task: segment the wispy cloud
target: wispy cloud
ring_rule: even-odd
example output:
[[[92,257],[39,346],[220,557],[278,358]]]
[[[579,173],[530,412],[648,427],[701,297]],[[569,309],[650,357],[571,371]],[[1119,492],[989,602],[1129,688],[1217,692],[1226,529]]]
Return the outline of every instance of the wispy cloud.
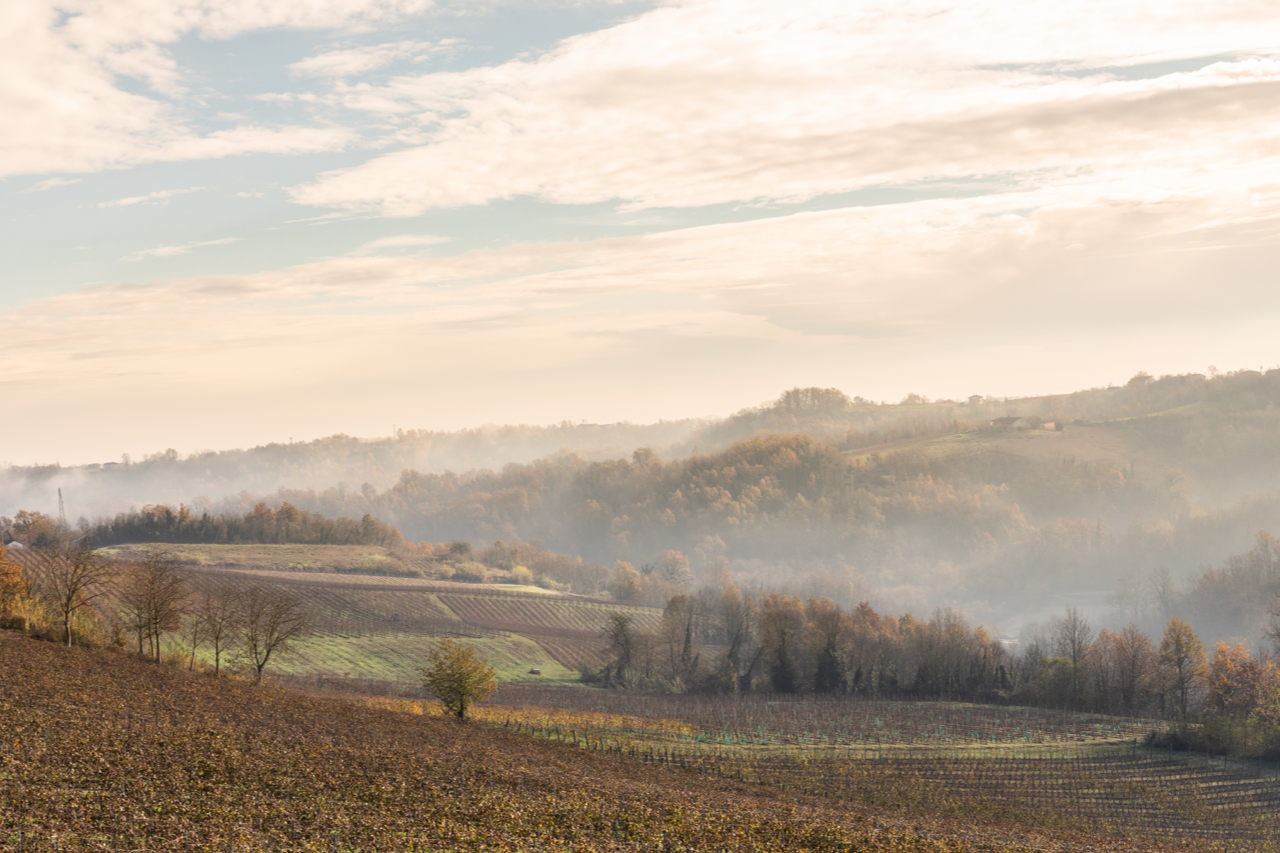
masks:
[[[901,396],[908,387],[933,395],[962,393],[978,378],[1028,392],[1124,379],[1138,369],[1199,370],[1208,362],[1242,365],[1273,359],[1268,330],[1280,321],[1272,251],[1254,251],[1280,243],[1280,190],[1246,191],[1248,170],[1236,165],[1180,199],[1152,191],[1147,174],[1126,185],[1089,183],[982,197],[843,209],[583,242],[529,243],[439,257],[416,253],[348,256],[245,275],[206,275],[91,288],[0,311],[1,394],[21,383],[58,389],[57,399],[146,411],[162,395],[178,413],[164,429],[226,443],[226,411],[253,399],[259,424],[315,423],[336,431],[333,399],[361,402],[342,411],[404,412],[403,387],[428,387],[458,403],[449,412],[462,423],[563,417],[586,398],[621,417],[649,418],[732,407],[706,396],[731,392],[762,400],[821,365],[831,366],[821,381],[876,398]],[[147,249],[136,257],[165,256],[228,240]],[[299,390],[298,375],[324,376],[323,393]],[[413,414],[438,427],[438,407],[425,406]],[[33,399],[26,407],[37,414],[55,407]]]
[[[171,53],[171,46],[189,34],[220,40],[258,29],[332,30],[394,21],[429,10],[432,0],[278,0],[263,4],[189,2],[185,0],[132,0],[126,2],[80,5],[65,19],[46,2],[6,3],[0,9],[0,103],[4,103],[5,127],[0,139],[0,176],[62,172],[89,172],[148,163],[221,157],[254,152],[298,153],[341,148],[357,136],[340,128],[238,126],[219,133],[206,133],[190,122],[190,113],[175,106],[171,99],[185,91],[184,74]],[[141,80],[162,97],[138,91],[120,77]]]
[[[70,179],[58,177],[54,177],[36,183],[20,192],[24,193],[43,192],[51,189],[80,183],[82,179]]]
[[[101,208],[117,208],[131,206],[139,204],[167,204],[172,197],[180,195],[204,191],[206,187],[196,186],[183,189],[176,189],[157,191],[143,195],[123,198],[99,203],[97,206]]]
[[[449,242],[451,238],[437,235],[400,235],[379,238],[364,244],[360,247],[360,251],[371,251],[390,248],[407,248],[429,246]]]
[[[1132,171],[1135,157],[1147,168],[1177,169],[1193,180],[1204,163],[1252,159],[1254,145],[1280,145],[1280,135],[1265,105],[1280,97],[1280,54],[1215,63],[1195,71],[1121,80],[1107,68],[1162,58],[1235,55],[1280,24],[1280,12],[1240,0],[1215,8],[1180,0],[1157,6],[1145,2],[1089,3],[1088,14],[1043,0],[1013,6],[944,8],[932,0],[899,0],[852,6],[820,0],[704,0],[661,7],[614,27],[571,39],[546,54],[494,66],[335,87],[335,95],[349,107],[420,124],[430,143],[386,154],[293,189],[297,202],[402,216],[526,195],[568,205],[618,201],[632,208],[804,200],[833,193],[930,181],[998,176],[1004,188]],[[1076,69],[1071,76],[1054,70],[1066,62]]]
[[[410,40],[327,51],[289,65],[288,70],[296,76],[331,78],[353,77],[377,70],[397,61],[408,59],[420,61],[430,56],[456,50],[463,40],[450,38],[434,42],[414,41]]]
[[[135,261],[150,257],[168,257],[187,254],[197,248],[230,244],[239,242],[241,238],[230,237],[212,240],[195,242],[185,244],[156,247],[139,251],[120,259],[127,261]]]

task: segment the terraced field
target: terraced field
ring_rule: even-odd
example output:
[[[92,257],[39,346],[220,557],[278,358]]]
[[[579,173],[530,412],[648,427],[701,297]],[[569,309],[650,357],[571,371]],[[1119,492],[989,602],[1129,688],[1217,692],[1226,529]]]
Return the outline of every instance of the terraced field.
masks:
[[[602,630],[611,614],[624,611],[644,630],[654,630],[661,619],[661,611],[522,586],[459,583],[426,579],[271,568],[247,569],[254,561],[203,566],[186,564],[195,587],[206,591],[225,581],[238,585],[256,583],[285,589],[302,601],[312,616],[314,632],[293,655],[271,665],[275,675],[326,681],[376,682],[401,691],[415,687],[426,649],[441,638],[463,638],[478,646],[498,671],[503,683],[576,684],[578,663],[598,664],[607,645]],[[252,556],[255,560],[259,546],[251,546]]]
[[[860,806],[899,808],[959,818],[1010,821],[1047,828],[1104,831],[1119,837],[1157,839],[1201,850],[1280,850],[1280,765],[1162,751],[1144,746],[1144,735],[1165,725],[1161,722],[1040,709],[827,697],[652,695],[514,685],[503,688],[484,719],[621,758],[677,767],[717,779],[731,779]]]
[[[1143,741],[1150,732],[1167,729],[1168,722],[1037,708],[812,695],[746,695],[729,697],[693,694],[649,694],[615,691],[567,691],[554,687],[515,685],[503,690],[502,702],[532,708],[554,708],[597,714],[680,721],[696,733],[689,738],[700,745],[749,749],[754,752],[808,748],[851,755],[873,755],[885,747],[915,751],[945,750],[949,753],[994,747],[1025,752],[1089,744],[1128,744]]]

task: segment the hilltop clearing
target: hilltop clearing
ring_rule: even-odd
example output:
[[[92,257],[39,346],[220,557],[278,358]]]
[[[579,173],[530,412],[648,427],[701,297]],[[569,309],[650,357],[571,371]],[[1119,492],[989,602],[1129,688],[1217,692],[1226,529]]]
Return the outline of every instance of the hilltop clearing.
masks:
[[[379,545],[250,544],[163,543],[166,554],[179,564],[187,568],[229,571],[331,573],[364,576],[421,577],[420,569],[401,554]],[[161,543],[143,542],[101,548],[98,552],[110,558],[124,561],[136,559]]]
[[[114,654],[69,650],[0,632],[0,848],[6,851],[25,849],[84,851],[158,850],[317,851],[343,850],[566,851],[850,851],[953,851],[1162,850],[1157,844],[1090,834],[1022,828],[1014,823],[936,818],[918,810],[850,806],[793,789],[785,791],[540,739],[503,728],[396,712],[184,674]],[[1231,850],[1265,849],[1236,843]],[[1209,842],[1200,849],[1227,849]]]

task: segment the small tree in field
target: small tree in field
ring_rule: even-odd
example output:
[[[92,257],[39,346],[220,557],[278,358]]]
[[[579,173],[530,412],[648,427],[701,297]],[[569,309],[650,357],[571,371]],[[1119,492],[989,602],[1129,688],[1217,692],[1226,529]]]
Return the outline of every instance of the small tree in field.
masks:
[[[242,591],[236,599],[237,612],[234,624],[237,633],[240,657],[252,667],[256,684],[261,682],[264,669],[273,655],[286,655],[309,632],[309,619],[300,601],[282,590],[253,585]]]
[[[473,647],[450,640],[443,640],[437,648],[428,651],[428,664],[420,668],[423,685],[440,699],[447,715],[464,720],[470,707],[488,698],[498,687],[493,667],[477,655]]]

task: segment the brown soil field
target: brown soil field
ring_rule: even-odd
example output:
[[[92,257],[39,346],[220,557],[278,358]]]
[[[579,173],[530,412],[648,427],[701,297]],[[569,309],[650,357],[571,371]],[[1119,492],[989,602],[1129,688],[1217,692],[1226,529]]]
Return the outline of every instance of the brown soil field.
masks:
[[[929,817],[926,813],[834,803],[826,798],[718,777],[680,761],[648,762],[619,751],[592,751],[496,725],[458,722],[198,675],[148,664],[119,653],[69,649],[0,631],[0,851],[427,851],[956,851],[1164,850],[1156,844],[1100,835],[1028,829],[1013,823]]]

